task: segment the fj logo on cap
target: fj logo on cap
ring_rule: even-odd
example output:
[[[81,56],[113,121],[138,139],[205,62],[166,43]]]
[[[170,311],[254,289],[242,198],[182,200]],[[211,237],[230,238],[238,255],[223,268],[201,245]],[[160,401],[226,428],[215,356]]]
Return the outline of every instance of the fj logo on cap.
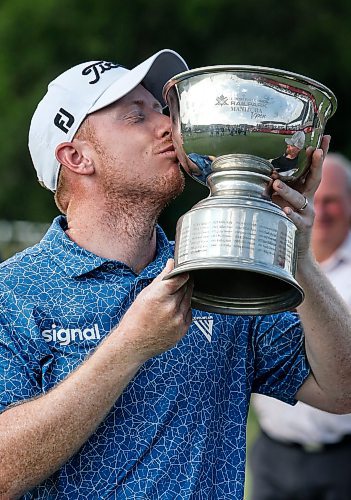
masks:
[[[64,132],[67,133],[73,124],[74,122],[74,118],[72,114],[62,108],[60,108],[54,119],[54,124]]]
[[[121,67],[121,65],[110,62],[103,61],[99,61],[84,68],[82,72],[82,75],[87,76],[85,75],[90,75],[92,73],[95,78],[93,80],[89,81],[89,84],[93,84],[97,83],[100,79],[100,77],[104,72],[109,70],[115,68]]]

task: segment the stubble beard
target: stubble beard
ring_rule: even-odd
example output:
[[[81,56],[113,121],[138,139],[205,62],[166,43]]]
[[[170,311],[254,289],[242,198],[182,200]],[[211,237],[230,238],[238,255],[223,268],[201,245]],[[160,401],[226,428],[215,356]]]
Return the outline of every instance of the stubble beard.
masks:
[[[104,175],[102,179],[102,183],[105,200],[105,213],[108,217],[106,222],[111,230],[120,232],[123,231],[130,237],[139,237],[141,236],[152,237],[153,231],[158,218],[163,209],[174,199],[182,193],[185,183],[184,176],[180,169],[173,169],[163,176],[150,178],[146,181],[136,177],[133,181],[127,175],[123,175],[118,178],[113,173],[113,168],[109,167],[104,170]]]

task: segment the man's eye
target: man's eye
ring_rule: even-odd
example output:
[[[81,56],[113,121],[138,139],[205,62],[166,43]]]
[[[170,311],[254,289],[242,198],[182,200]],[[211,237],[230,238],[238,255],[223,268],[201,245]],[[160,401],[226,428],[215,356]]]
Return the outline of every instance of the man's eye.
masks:
[[[135,113],[130,116],[130,118],[131,120],[136,122],[141,121],[145,119],[145,115],[143,113],[137,112],[139,113]]]

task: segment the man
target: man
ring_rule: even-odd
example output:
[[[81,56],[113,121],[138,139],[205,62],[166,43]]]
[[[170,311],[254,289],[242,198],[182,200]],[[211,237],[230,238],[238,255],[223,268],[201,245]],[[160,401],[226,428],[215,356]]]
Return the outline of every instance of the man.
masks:
[[[40,243],[1,265],[0,366],[0,492],[6,498],[113,498],[186,499],[243,498],[245,458],[245,428],[251,390],[272,394],[294,405],[296,397],[329,410],[344,412],[351,410],[350,384],[351,324],[348,312],[312,259],[309,249],[309,235],[313,217],[312,198],[320,178],[323,150],[315,150],[303,195],[276,179],[273,184],[274,197],[300,229],[298,277],[307,294],[300,311],[306,334],[307,363],[299,318],[291,312],[267,317],[223,316],[190,310],[192,286],[188,275],[162,280],[173,267],[173,246],[156,223],[160,210],[183,189],[183,179],[172,142],[170,118],[162,113],[162,87],[171,75],[187,69],[183,59],[169,50],[159,52],[130,71],[108,62],[86,62],[65,72],[52,82],[33,116],[28,142],[40,182],[55,193],[56,203],[66,215],[58,217]],[[323,141],[324,152],[328,147],[329,137]]]
[[[273,399],[254,394],[253,402],[260,424],[264,432],[257,440],[251,452],[251,463],[253,478],[253,500],[295,499],[342,500],[349,500],[351,495],[350,461],[351,455],[351,415],[337,415],[325,412],[302,403],[292,407]],[[329,153],[324,161],[322,181],[315,195],[315,220],[312,233],[312,248],[317,260],[328,277],[351,308],[351,235],[350,231],[351,211],[351,163],[340,154]]]
[[[285,153],[281,156],[270,161],[271,162],[276,171],[284,176],[288,176],[293,175],[297,168],[298,164],[298,158],[300,151],[304,148],[305,144],[305,133],[302,131],[296,131],[292,136],[285,139],[286,144],[287,144]]]

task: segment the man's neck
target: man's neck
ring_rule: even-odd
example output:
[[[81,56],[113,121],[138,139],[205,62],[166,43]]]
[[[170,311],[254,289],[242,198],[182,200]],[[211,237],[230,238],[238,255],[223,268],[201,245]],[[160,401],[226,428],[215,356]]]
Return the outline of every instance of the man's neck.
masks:
[[[156,242],[155,217],[148,216],[145,212],[142,217],[138,214],[135,218],[132,213],[124,214],[118,216],[109,214],[103,214],[97,210],[92,213],[85,211],[81,206],[79,211],[75,211],[67,214],[68,227],[66,231],[67,236],[80,246],[101,257],[112,260],[117,260],[126,264],[137,273],[141,272],[155,257],[156,249]]]

